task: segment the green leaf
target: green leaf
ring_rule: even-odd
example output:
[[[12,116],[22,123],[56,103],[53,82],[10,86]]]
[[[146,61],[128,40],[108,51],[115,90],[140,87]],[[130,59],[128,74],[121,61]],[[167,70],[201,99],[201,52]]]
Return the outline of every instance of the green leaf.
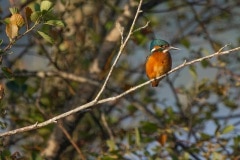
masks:
[[[4,42],[2,41],[4,40],[0,39],[0,45]]]
[[[134,105],[130,104],[131,105],[127,106],[127,110],[129,111],[130,114],[136,113],[134,112],[138,111],[136,107]]]
[[[138,128],[135,128],[135,140],[136,146],[138,146],[139,148],[140,144],[140,133]]]
[[[21,94],[22,93],[26,91],[27,89],[27,85],[25,84],[20,84],[16,81],[10,81],[6,83],[7,88],[13,92]]]
[[[210,135],[205,133],[201,133],[201,138],[204,142],[204,140],[208,140],[212,137]]]
[[[43,11],[47,11],[51,9],[53,5],[53,3],[49,1],[45,0],[46,1],[42,1],[40,5],[40,10]]]
[[[217,152],[213,152],[212,155],[213,159],[216,160],[224,159],[223,155]]]
[[[225,105],[232,109],[236,109],[238,106],[235,102],[230,100],[231,99],[224,99],[224,101],[223,101]]]
[[[5,77],[8,77],[6,78],[11,79],[13,76],[13,74],[10,68],[6,67],[2,67],[2,71]]]
[[[180,43],[186,47],[186,48],[190,48],[190,44],[191,45],[189,40],[187,38],[183,38],[183,40],[182,38]]]
[[[55,26],[63,27],[66,25],[60,20],[50,20],[44,23],[50,25]]]
[[[7,127],[7,123],[5,122],[0,121],[0,128],[2,129],[6,129]]]
[[[41,158],[41,157],[38,153],[34,151],[33,153],[32,151],[32,157],[31,155],[32,159],[33,160],[43,160],[43,158]]]
[[[210,62],[208,60],[204,60],[200,62],[202,63],[201,64],[203,68],[205,68],[209,66],[210,66]]]
[[[30,18],[32,22],[36,22],[39,21],[39,20],[41,16],[41,12],[39,11],[35,11],[37,12],[33,12],[30,17]]]
[[[53,44],[54,40],[48,35],[45,33],[41,31],[37,31],[40,36],[45,40],[50,43]]]
[[[107,146],[108,146],[110,151],[112,151],[116,150],[116,146],[114,141],[110,139],[108,140],[107,141]]]
[[[142,122],[142,128],[144,132],[149,133],[153,133],[157,131],[158,130],[158,126],[154,123],[150,122]]]
[[[11,14],[15,14],[18,13],[18,9],[15,7],[11,7],[13,8],[9,8],[9,9],[11,13]]]
[[[39,3],[35,3],[34,6],[35,11],[40,11],[40,4]]]
[[[197,79],[197,75],[196,68],[195,66],[189,66],[189,71],[193,78],[196,79]]]
[[[1,150],[1,154],[0,158],[3,159],[10,159],[11,155],[11,152],[9,150],[5,149],[2,151]]]
[[[234,145],[235,147],[236,145],[237,149],[240,143],[240,135],[238,135],[238,136],[233,138]]]
[[[234,130],[235,127],[233,125],[229,125],[227,126],[222,130],[222,134],[226,134]]]

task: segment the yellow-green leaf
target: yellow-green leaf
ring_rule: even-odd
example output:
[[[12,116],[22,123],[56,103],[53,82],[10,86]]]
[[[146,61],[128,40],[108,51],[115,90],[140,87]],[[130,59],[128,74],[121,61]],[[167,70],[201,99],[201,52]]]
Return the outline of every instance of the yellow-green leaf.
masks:
[[[53,5],[53,3],[49,1],[45,0],[46,1],[42,1],[40,5],[40,10],[43,11],[45,10],[46,11],[50,10]]]
[[[35,11],[37,12],[33,12],[30,17],[31,21],[34,22],[38,21],[41,15],[41,12],[39,11]]]
[[[195,80],[197,78],[197,74],[195,66],[189,66],[189,69],[190,73],[193,77]]]
[[[140,136],[139,129],[137,128],[135,128],[135,140],[136,146],[140,146]]]
[[[190,44],[191,45],[189,40],[187,38],[183,38],[182,40],[181,38],[181,44],[185,46],[186,48],[190,48]]]
[[[66,25],[60,20],[50,20],[44,23],[50,25],[55,26],[63,27]]]
[[[117,148],[116,147],[114,140],[108,139],[110,140],[106,140],[108,141],[106,142],[108,147],[109,147],[110,152],[111,151],[113,151]]]
[[[37,31],[38,33],[43,39],[52,44],[54,41],[50,36],[45,33],[41,31]]]
[[[234,130],[234,126],[233,125],[229,125],[227,126],[222,130],[222,134],[226,134]]]
[[[17,14],[18,12],[18,8],[14,7],[10,8],[9,9],[12,15],[13,14]]]

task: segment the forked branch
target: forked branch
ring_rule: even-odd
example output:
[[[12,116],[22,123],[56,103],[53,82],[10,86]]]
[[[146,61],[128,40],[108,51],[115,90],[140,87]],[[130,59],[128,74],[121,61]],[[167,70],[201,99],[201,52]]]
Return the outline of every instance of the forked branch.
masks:
[[[58,120],[66,117],[70,115],[78,112],[83,111],[86,109],[90,109],[90,108],[99,104],[108,103],[106,102],[114,101],[139,89],[140,88],[145,86],[151,83],[154,80],[149,80],[136,86],[131,88],[128,90],[116,96],[111,97],[99,100],[97,102],[93,100],[93,101],[90,102],[77,107],[76,108],[64,113],[54,117],[46,121],[39,123],[35,123],[35,124],[24,127],[17,129],[5,132],[0,134],[0,137],[8,136],[13,135],[19,133],[28,131],[43,127],[53,123],[57,123]],[[184,67],[191,65],[198,62],[218,56],[229,54],[238,51],[240,51],[240,47],[237,47],[229,50],[223,51],[222,50],[227,46],[225,46],[222,48],[217,52],[210,55],[206,56],[196,59],[189,61],[190,62],[185,61],[181,64],[178,66],[174,68],[166,74],[156,78],[159,79],[164,77],[168,74],[170,74],[177,71]]]

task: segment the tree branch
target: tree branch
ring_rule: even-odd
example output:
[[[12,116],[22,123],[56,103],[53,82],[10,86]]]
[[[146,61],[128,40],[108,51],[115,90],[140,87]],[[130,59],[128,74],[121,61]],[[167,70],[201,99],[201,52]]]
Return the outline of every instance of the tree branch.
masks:
[[[116,96],[111,97],[100,100],[97,101],[93,100],[92,101],[77,107],[76,108],[64,113],[54,117],[50,119],[40,123],[36,122],[35,124],[24,127],[17,129],[5,132],[0,134],[0,137],[8,136],[32,130],[46,126],[53,123],[57,123],[58,120],[66,117],[75,113],[89,109],[97,105],[98,104],[102,104],[108,102],[114,101],[119,99],[124,96],[137,90],[144,86],[148,85],[149,84],[154,80],[152,79],[133,87],[126,91]],[[207,56],[201,58],[195,59],[191,61],[187,62],[186,60],[181,64],[178,66],[174,68],[166,74],[156,78],[159,79],[164,77],[168,74],[170,74],[182,68],[204,60],[212,58],[217,56],[229,54],[233,52],[240,51],[240,47],[237,47],[229,50],[223,51],[222,50],[228,45],[226,45],[219,50],[219,51]]]
[[[133,33],[133,30],[137,19],[139,14],[141,13],[141,10],[140,10],[142,3],[143,0],[140,0],[137,10],[137,11],[131,26],[130,28],[127,36],[123,43],[121,45],[118,53],[117,56],[114,61],[112,66],[111,67],[109,72],[99,92],[94,100],[96,102],[97,102],[102,93],[106,87],[108,81],[111,75],[113,70],[117,63],[126,45],[130,38]],[[123,35],[122,36],[123,38]]]

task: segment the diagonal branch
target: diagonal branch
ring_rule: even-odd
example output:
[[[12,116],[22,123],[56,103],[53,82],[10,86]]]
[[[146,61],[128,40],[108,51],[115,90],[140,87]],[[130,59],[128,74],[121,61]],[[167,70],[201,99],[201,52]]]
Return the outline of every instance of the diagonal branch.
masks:
[[[102,86],[95,99],[94,100],[96,103],[103,92],[106,87],[108,81],[111,75],[113,70],[117,63],[123,51],[123,50],[125,47],[130,38],[133,33],[133,30],[137,19],[139,15],[142,11],[139,9],[141,9],[142,1],[144,0],[140,0],[137,10],[136,14],[133,20],[132,24],[130,28],[127,36],[123,43],[121,45],[116,58],[115,59],[112,66],[111,67],[109,72]]]
[[[24,127],[17,129],[5,132],[0,134],[0,137],[3,137],[12,135],[32,130],[46,126],[53,123],[57,123],[58,120],[66,117],[75,113],[89,109],[97,105],[97,104],[101,104],[119,99],[124,96],[137,90],[142,87],[147,85],[151,83],[154,80],[149,80],[136,86],[131,88],[128,90],[116,96],[111,97],[96,101],[94,100],[90,102],[77,107],[76,108],[64,113],[54,117],[50,119],[40,123],[35,123],[35,124]],[[219,50],[219,51],[207,56],[192,60],[192,61],[187,62],[186,60],[181,64],[178,66],[174,68],[166,74],[156,78],[159,79],[164,77],[168,74],[175,72],[180,69],[198,62],[218,56],[229,54],[233,52],[240,51],[240,47],[237,47],[229,50],[223,51],[222,51],[227,45],[223,47]]]

